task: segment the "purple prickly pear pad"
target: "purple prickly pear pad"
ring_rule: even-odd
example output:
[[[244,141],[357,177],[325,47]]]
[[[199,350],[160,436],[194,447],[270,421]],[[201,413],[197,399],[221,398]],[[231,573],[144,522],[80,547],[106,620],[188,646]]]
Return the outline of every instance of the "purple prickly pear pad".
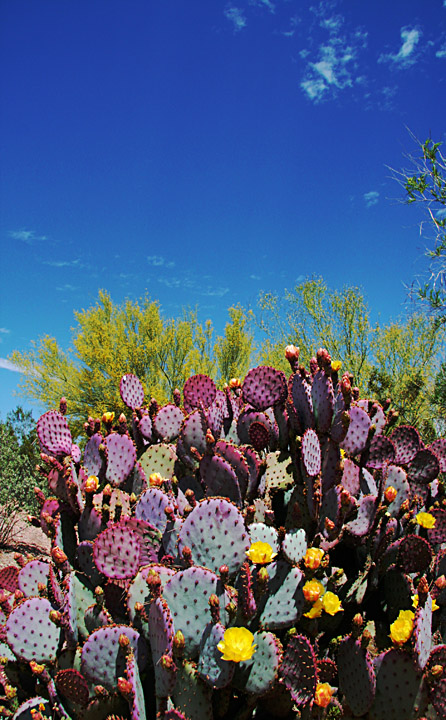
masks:
[[[65,417],[56,411],[49,411],[40,417],[37,423],[37,433],[41,444],[50,454],[55,456],[70,455],[72,447],[72,437]]]
[[[144,401],[144,390],[141,382],[134,374],[126,374],[121,378],[120,385],[120,394],[123,401],[127,406],[133,410],[140,408]]]

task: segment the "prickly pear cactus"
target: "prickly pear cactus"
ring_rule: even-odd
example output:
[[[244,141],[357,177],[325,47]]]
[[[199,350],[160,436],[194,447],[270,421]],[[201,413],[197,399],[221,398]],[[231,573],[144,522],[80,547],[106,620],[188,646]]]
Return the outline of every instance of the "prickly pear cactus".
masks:
[[[243,380],[233,378],[223,391],[206,375],[193,375],[165,406],[145,401],[143,385],[131,372],[123,376],[119,392],[132,417],[114,424],[110,407],[101,421],[87,420],[85,442],[72,437],[65,414],[51,409],[38,420],[37,431],[49,493],[39,493],[40,513],[34,520],[52,542],[49,558],[18,558],[0,571],[0,716],[16,720],[245,720],[300,717],[382,720],[445,719],[446,533],[446,439],[440,437],[426,447],[416,428],[392,424],[395,417],[371,398],[360,398],[347,371],[341,378],[327,351],[319,348],[308,369],[298,365],[299,348],[287,347],[291,376],[271,367],[254,367]]]

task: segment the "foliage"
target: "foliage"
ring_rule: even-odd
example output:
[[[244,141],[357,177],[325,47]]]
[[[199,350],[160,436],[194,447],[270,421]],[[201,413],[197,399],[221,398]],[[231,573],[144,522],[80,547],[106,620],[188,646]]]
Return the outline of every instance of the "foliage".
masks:
[[[283,298],[264,293],[260,300],[261,313],[256,322],[265,336],[260,357],[261,361],[286,371],[283,349],[288,343],[300,347],[300,361],[307,365],[320,346],[326,346],[333,359],[340,360],[343,368],[348,367],[353,375],[353,381],[362,393],[383,403],[387,398],[391,398],[393,407],[399,414],[401,423],[420,425],[427,439],[435,436],[432,394],[444,339],[444,329],[438,327],[434,320],[419,313],[386,325],[372,324],[369,309],[359,287],[347,286],[340,290],[330,290],[321,278],[306,279],[291,291],[286,291]]]
[[[267,337],[262,347],[261,361],[271,364],[282,369],[286,368],[283,349],[287,344],[294,344],[300,348],[300,361],[307,365],[320,346],[326,346],[333,358],[341,361],[353,374],[357,385],[364,390],[370,368],[369,356],[373,347],[375,331],[371,323],[369,310],[360,289],[353,286],[345,287],[341,290],[330,290],[322,278],[305,279],[291,291],[286,290],[283,299],[268,293],[261,294],[260,303],[260,315],[258,319],[259,328]]]
[[[430,137],[423,143],[413,138],[417,144],[417,154],[409,156],[410,168],[399,171],[393,171],[394,176],[404,189],[407,203],[420,205],[426,212],[429,222],[429,226],[434,235],[427,234],[432,244],[426,251],[426,255],[429,259],[429,274],[426,280],[417,284],[415,288],[417,297],[430,311],[438,324],[444,324],[446,320],[446,158],[440,149],[443,143],[433,141]],[[419,228],[424,235],[423,222]]]
[[[0,422],[0,544],[6,544],[12,540],[19,520],[20,512],[35,512],[36,506],[34,487],[42,482],[36,475],[35,467],[40,458],[35,430],[35,422],[30,411],[25,411],[19,406],[15,411],[9,413],[5,422]]]
[[[120,305],[114,303],[107,292],[101,291],[97,303],[88,309],[75,313],[77,324],[73,332],[72,350],[63,351],[55,339],[47,336],[34,343],[30,352],[14,352],[11,359],[25,371],[22,391],[27,397],[36,399],[48,408],[57,408],[62,395],[67,399],[69,416],[74,425],[77,437],[81,432],[86,416],[101,417],[104,411],[112,407],[119,413],[126,410],[119,395],[119,380],[125,373],[134,373],[140,377],[147,397],[155,397],[160,404],[171,400],[174,389],[183,385],[187,377],[194,373],[208,373],[222,385],[229,380],[236,367],[243,369],[248,367],[253,339],[248,330],[246,313],[239,307],[229,309],[230,320],[226,325],[224,337],[214,339],[211,320],[200,325],[196,311],[185,310],[180,318],[164,318],[157,302],[145,298],[138,301],[127,300]]]

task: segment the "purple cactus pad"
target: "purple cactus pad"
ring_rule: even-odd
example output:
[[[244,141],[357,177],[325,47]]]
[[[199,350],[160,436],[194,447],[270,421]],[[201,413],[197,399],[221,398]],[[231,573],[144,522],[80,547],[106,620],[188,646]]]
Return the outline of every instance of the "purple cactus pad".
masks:
[[[134,374],[126,374],[121,378],[120,385],[120,394],[125,405],[133,410],[140,408],[144,401],[144,390],[141,382]]]
[[[63,415],[56,411],[49,411],[40,417],[37,423],[37,433],[41,444],[50,454],[56,456],[70,455],[72,446],[72,438],[67,421]]]

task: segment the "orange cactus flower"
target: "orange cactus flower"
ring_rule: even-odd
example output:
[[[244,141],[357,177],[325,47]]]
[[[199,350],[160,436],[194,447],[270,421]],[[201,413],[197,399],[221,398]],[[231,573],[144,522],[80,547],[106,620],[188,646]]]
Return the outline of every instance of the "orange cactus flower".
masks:
[[[321,548],[308,548],[305,555],[304,559],[304,563],[306,567],[312,570],[316,570],[320,565],[324,552]]]
[[[315,579],[306,582],[303,586],[302,590],[306,601],[314,603],[324,594],[325,590],[324,585],[319,581]]]
[[[331,686],[327,683],[318,683],[316,687],[314,703],[317,705],[324,708],[328,706],[331,700],[333,694],[333,690]]]

